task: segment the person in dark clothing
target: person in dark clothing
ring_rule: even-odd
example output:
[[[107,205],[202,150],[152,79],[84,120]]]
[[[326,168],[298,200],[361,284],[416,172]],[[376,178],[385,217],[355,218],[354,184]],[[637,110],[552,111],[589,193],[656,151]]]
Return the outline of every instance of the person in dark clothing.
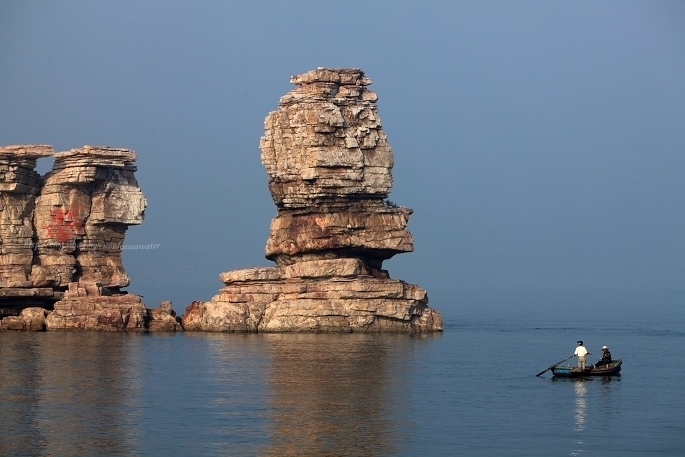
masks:
[[[612,362],[611,353],[610,354],[609,349],[607,346],[603,346],[602,349],[603,352],[602,357],[596,364],[595,366],[598,367],[610,364]]]

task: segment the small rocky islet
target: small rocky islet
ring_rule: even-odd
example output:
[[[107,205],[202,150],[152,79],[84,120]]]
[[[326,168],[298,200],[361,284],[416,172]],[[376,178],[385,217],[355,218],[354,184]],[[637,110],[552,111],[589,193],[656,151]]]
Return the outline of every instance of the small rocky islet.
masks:
[[[179,318],[168,301],[156,308],[147,310],[140,296],[122,290],[130,283],[120,259],[127,227],[142,223],[147,202],[134,177],[136,156],[132,150],[89,146],[55,154],[49,145],[0,146],[0,330],[102,330],[255,332],[384,332],[417,333],[443,331],[440,313],[429,307],[426,290],[391,277],[381,264],[396,254],[413,251],[413,240],[406,226],[412,210],[387,201],[392,185],[393,156],[377,112],[377,95],[368,89],[371,82],[360,69],[318,69],[290,78],[296,87],[281,98],[278,108],[265,118],[265,132],[260,143],[262,162],[267,171],[269,189],[277,208],[264,253],[276,266],[240,269],[219,274],[224,286],[209,302],[194,301]],[[34,171],[38,158],[54,155],[54,169],[43,177]]]

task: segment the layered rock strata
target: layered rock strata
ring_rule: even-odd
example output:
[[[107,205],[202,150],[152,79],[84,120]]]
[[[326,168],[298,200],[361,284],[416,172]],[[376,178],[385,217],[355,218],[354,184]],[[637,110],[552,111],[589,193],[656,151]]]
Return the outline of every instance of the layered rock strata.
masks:
[[[144,330],[147,311],[140,296],[133,294],[118,293],[113,295],[107,288],[91,283],[70,283],[63,299],[54,304],[54,310],[47,315],[45,324],[47,330],[88,330],[109,331],[132,330]]]
[[[182,320],[185,330],[244,332],[398,332],[413,333],[442,330],[440,314],[428,307],[426,292],[419,287],[399,280],[374,277],[361,259],[341,258],[339,259],[304,261],[291,265],[237,270],[221,274],[221,279],[227,285],[209,302],[195,302],[188,307]]]
[[[128,226],[142,223],[147,202],[134,176],[136,155],[133,150],[90,146],[54,154],[52,147],[43,145],[0,146],[0,311],[13,318],[6,323],[4,318],[0,328],[17,329],[23,320],[25,329],[34,329],[34,317],[25,320],[23,308],[37,307],[50,309],[42,326],[47,329],[93,329],[98,330],[143,329],[148,313],[139,296],[120,291],[130,283],[122,264],[121,255],[125,233]],[[42,177],[34,171],[36,159],[54,155],[53,170]]]
[[[182,320],[186,330],[257,332],[422,332],[443,330],[440,314],[427,306],[427,294],[420,287],[391,279],[381,263],[396,254],[413,251],[413,238],[405,229],[412,210],[386,202],[392,185],[393,156],[377,112],[376,95],[366,87],[371,83],[360,69],[319,69],[290,78],[297,87],[281,98],[278,109],[270,113],[265,120],[265,133],[261,140],[262,160],[268,175],[268,185],[278,212],[271,224],[265,255],[278,266],[231,271],[220,275],[225,286],[210,302],[194,302],[186,310]]]
[[[41,188],[41,177],[34,169],[39,158],[48,157],[54,153],[51,146],[43,145],[0,146],[0,290],[6,291],[13,288],[31,288],[35,286],[30,278],[32,267],[34,263],[34,241],[35,233],[33,222],[35,203]]]
[[[114,291],[129,285],[130,280],[124,270],[121,260],[121,253],[125,232],[128,226],[142,223],[146,201],[134,176],[136,169],[132,164],[136,159],[135,153],[127,149],[85,146],[81,148],[55,154],[53,170],[46,175],[43,187],[36,201],[34,220],[37,242],[37,259],[32,268],[31,280],[35,286],[64,288],[73,281],[96,282]]]
[[[42,331],[46,330],[46,326],[45,319],[48,312],[43,307],[29,307],[22,309],[18,316],[9,316],[0,320],[0,331]]]
[[[14,316],[18,319],[9,327],[0,323],[0,329],[14,328],[21,325],[19,315],[23,308],[34,307],[48,307],[61,297],[61,291],[48,287],[42,287],[34,284],[31,277],[32,268],[35,263],[35,230],[33,222],[35,203],[42,187],[42,178],[35,170],[38,159],[51,156],[54,152],[50,145],[13,145],[0,147],[0,319],[6,316]]]
[[[131,330],[144,330],[147,312],[140,296],[133,294],[114,292],[98,283],[81,281],[69,283],[68,288],[62,299],[54,304],[54,310],[48,313],[45,320],[46,330],[87,330],[108,331]]]

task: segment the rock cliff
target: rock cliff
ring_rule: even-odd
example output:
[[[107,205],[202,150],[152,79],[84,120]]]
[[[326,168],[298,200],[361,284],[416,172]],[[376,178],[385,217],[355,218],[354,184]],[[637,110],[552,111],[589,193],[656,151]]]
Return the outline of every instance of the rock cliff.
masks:
[[[187,308],[182,320],[186,330],[257,332],[422,332],[443,330],[440,314],[427,306],[427,294],[421,287],[390,278],[381,263],[396,254],[413,251],[413,239],[405,227],[413,210],[387,202],[392,183],[393,157],[377,111],[375,94],[366,87],[372,82],[358,69],[319,69],[290,78],[297,87],[281,98],[278,108],[266,117],[264,135],[261,140],[262,160],[268,175],[268,185],[278,213],[272,222],[264,254],[278,266],[233,271],[220,274],[225,287],[209,302],[195,302]]]

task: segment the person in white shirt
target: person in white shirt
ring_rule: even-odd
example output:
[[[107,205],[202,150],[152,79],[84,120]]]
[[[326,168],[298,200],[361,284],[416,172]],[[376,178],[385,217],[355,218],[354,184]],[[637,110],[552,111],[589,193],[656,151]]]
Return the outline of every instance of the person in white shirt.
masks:
[[[586,356],[593,354],[587,350],[583,345],[583,340],[577,341],[578,346],[577,346],[573,355],[578,357],[578,367],[585,371],[586,360]]]

